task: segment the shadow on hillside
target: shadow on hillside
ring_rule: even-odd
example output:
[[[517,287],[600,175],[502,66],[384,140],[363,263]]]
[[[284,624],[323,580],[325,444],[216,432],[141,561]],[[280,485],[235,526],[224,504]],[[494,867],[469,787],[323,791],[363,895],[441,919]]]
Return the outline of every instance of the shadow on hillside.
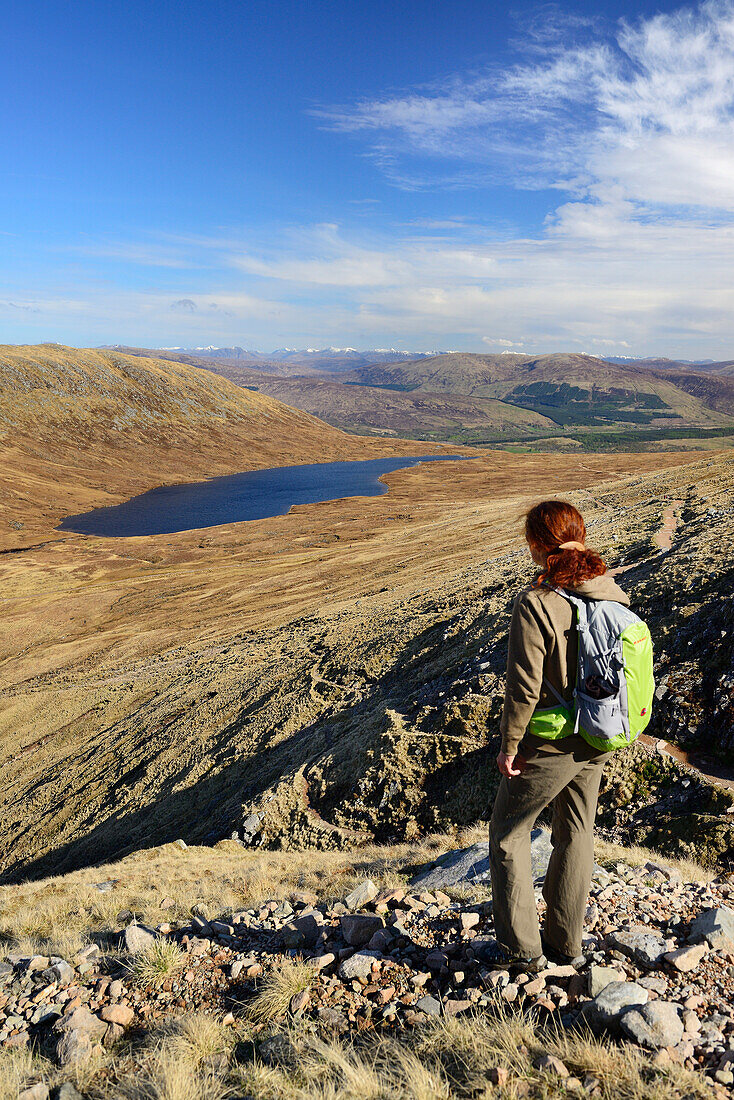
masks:
[[[387,709],[405,710],[418,699],[446,690],[455,674],[466,663],[478,633],[485,640],[492,621],[481,610],[465,634],[447,643],[443,642],[444,620],[421,631],[405,646],[384,675],[369,684],[366,696],[357,703],[306,725],[275,745],[266,745],[248,759],[234,759],[186,789],[177,789],[186,778],[183,771],[166,778],[149,804],[114,808],[104,821],[32,860],[10,862],[0,877],[2,883],[33,880],[117,860],[130,853],[183,838],[188,844],[210,844],[228,836],[241,825],[242,808],[283,776],[301,767],[314,765],[326,753],[331,764],[353,776],[364,774],[370,752],[380,751],[381,738],[389,729]],[[486,747],[482,746],[464,755],[457,750],[457,758],[432,770],[425,783],[426,796],[433,799],[457,783],[458,773],[485,766]],[[217,740],[221,750],[232,756],[254,708],[249,704],[222,730]],[[333,807],[356,796],[352,787],[345,787],[343,781],[313,808],[328,821]],[[145,784],[145,763],[135,789]],[[110,791],[107,804],[115,805]]]

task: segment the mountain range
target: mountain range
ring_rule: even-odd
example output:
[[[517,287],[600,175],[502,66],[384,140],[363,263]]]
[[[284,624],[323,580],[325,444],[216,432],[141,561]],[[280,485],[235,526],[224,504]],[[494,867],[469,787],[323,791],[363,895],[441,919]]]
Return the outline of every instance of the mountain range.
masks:
[[[672,440],[688,446],[703,438],[725,439],[734,432],[734,386],[728,373],[728,363],[687,366],[682,361],[646,360],[617,363],[580,353],[556,353],[534,356],[517,353],[481,354],[452,352],[409,358],[398,352],[355,352],[352,348],[301,352],[281,351],[279,359],[253,358],[240,349],[206,349],[207,355],[172,349],[157,351],[129,348],[131,354],[160,355],[219,373],[238,385],[271,395],[291,406],[309,412],[332,425],[352,432],[473,443],[532,444],[544,449],[653,447]]]
[[[257,366],[268,373],[283,374],[321,372],[336,374],[369,364],[411,361],[429,357],[439,353],[398,351],[394,349],[376,349],[361,351],[349,347],[345,348],[329,347],[318,349],[279,348],[269,353],[237,347],[177,347],[146,349],[151,355],[160,358],[169,358],[184,362],[193,362],[202,358],[232,365],[246,365]],[[141,349],[119,345],[114,345],[110,349],[132,354],[139,354]]]

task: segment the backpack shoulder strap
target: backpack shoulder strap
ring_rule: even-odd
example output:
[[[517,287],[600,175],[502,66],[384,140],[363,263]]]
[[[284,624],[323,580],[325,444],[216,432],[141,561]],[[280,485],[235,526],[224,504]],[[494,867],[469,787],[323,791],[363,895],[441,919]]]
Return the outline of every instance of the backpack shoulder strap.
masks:
[[[573,701],[569,702],[563,698],[545,676],[543,679],[543,683],[548,690],[558,702],[558,703],[568,710],[573,706]]]
[[[573,706],[576,700],[576,694],[580,680],[582,656],[582,637],[589,632],[589,618],[588,605],[586,600],[559,587],[554,587],[553,590],[568,601],[576,609],[575,622],[579,639],[576,679],[573,692]],[[575,706],[574,734],[578,734],[580,718],[579,707]],[[549,686],[557,698],[557,693]]]

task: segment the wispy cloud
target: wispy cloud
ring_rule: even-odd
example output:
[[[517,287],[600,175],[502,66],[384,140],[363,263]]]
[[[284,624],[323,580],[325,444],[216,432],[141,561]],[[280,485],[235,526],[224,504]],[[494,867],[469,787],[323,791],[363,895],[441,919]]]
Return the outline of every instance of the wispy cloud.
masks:
[[[700,6],[619,25],[614,36],[594,41],[594,25],[586,20],[576,21],[572,36],[560,34],[562,16],[554,6],[532,22],[518,48],[523,51],[514,65],[464,77],[459,75],[438,87],[426,87],[315,111],[324,127],[369,138],[375,159],[392,179],[416,187],[422,162],[424,183],[445,182],[434,162],[455,161],[464,167],[455,177],[466,185],[502,179],[522,188],[555,187],[580,195],[599,196],[613,191],[635,202],[649,205],[672,204],[734,211],[734,7],[730,0],[710,0]]]

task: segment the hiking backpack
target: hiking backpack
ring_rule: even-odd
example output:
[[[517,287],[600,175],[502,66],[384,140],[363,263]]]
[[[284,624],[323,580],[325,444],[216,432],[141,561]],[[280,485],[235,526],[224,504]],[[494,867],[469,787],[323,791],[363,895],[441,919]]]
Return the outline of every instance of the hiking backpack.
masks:
[[[644,621],[627,607],[612,600],[589,600],[556,587],[555,591],[574,606],[578,639],[578,662],[576,683],[571,704],[562,699],[546,679],[546,685],[568,714],[568,726],[573,718],[573,729],[566,728],[568,733],[578,733],[590,745],[602,751],[611,751],[633,743],[650,722],[654,688],[652,642],[650,632]]]

